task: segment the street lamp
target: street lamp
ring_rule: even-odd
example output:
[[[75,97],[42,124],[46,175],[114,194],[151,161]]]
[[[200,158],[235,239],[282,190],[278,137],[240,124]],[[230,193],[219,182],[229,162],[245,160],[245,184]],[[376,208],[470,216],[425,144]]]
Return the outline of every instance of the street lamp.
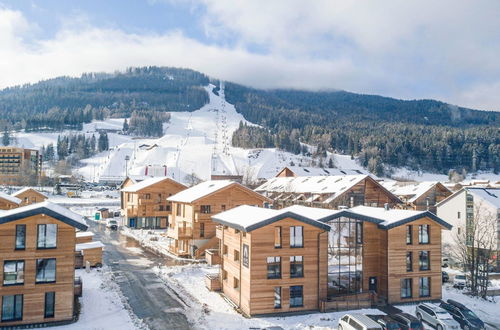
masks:
[[[128,177],[128,162],[130,159],[131,158],[127,155],[125,156],[126,168],[126,177]]]

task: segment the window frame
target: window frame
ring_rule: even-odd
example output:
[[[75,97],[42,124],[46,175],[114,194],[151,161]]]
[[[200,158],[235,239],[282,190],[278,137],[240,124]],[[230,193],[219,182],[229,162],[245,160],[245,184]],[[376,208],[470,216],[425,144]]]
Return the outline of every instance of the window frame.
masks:
[[[304,260],[303,256],[290,256],[290,278],[303,278],[304,276]],[[300,269],[300,274],[297,274],[297,269]],[[292,271],[293,268],[296,271]]]
[[[274,229],[274,248],[282,248],[283,244],[282,239],[282,227],[280,226],[275,226]]]
[[[290,301],[290,308],[299,308],[304,306],[304,294],[303,285],[297,285],[295,286],[290,286],[289,290],[290,294],[289,303]],[[293,294],[296,289],[298,292],[300,287],[300,304],[292,304],[292,301],[296,301],[294,300],[299,298],[298,296],[296,296],[294,298]]]
[[[419,270],[422,271],[428,271],[431,269],[430,264],[430,251],[419,251]],[[426,259],[422,257],[426,255]],[[426,260],[426,262],[423,261]],[[424,267],[425,265],[425,269]]]
[[[431,290],[431,277],[427,276],[423,277],[420,277],[419,280],[419,297],[429,297],[432,295]],[[422,284],[424,279],[428,280],[427,281],[427,294],[422,294],[424,286]]]
[[[57,277],[57,259],[55,258],[39,258],[35,260],[36,264],[34,265],[36,266],[35,271],[35,284],[41,284],[52,283],[56,283]],[[46,260],[47,260],[47,262],[53,261],[54,263],[54,280],[38,280],[39,266],[39,262],[43,261]],[[45,273],[45,269],[44,272]],[[45,274],[44,275],[45,278]]]
[[[266,275],[268,280],[269,279],[281,279],[282,277],[282,269],[281,257],[279,256],[272,256],[266,258],[267,271]],[[272,266],[274,270],[271,272],[269,272],[273,269],[271,268]]]
[[[15,250],[25,250],[26,248],[26,224],[18,224],[16,225],[15,242]],[[22,247],[18,246],[19,231],[20,227],[24,229],[22,239],[23,239],[23,243]]]
[[[290,226],[290,248],[303,248],[304,246],[304,227],[302,226]],[[300,245],[296,244],[297,242],[298,235],[297,234],[297,229],[300,228]]]
[[[8,295],[2,296],[1,317],[1,322],[7,322],[20,321],[23,319],[24,301],[24,295],[22,294],[16,294],[14,295]],[[4,316],[5,316],[4,309],[5,298],[7,298],[8,297],[13,297],[13,308],[12,306],[13,314],[13,318],[5,319]],[[17,313],[17,301],[19,297],[21,300],[20,307],[20,317],[16,317]]]
[[[199,234],[200,238],[204,238],[205,236],[205,224],[204,222],[200,222],[200,232]]]
[[[38,224],[37,227],[37,250],[56,249],[57,247],[58,225],[56,224]],[[47,226],[55,226],[55,245],[53,246],[47,246]],[[44,239],[44,246],[40,246],[41,241],[40,232],[40,228],[45,228],[43,233]]]
[[[411,299],[413,296],[413,279],[411,278],[402,278],[400,282],[400,298],[403,299]],[[403,296],[403,291],[406,294],[404,295]],[[409,291],[409,295],[407,294]],[[402,284],[404,283],[405,285]]]
[[[413,243],[413,225],[407,225],[406,228],[406,245],[412,245]]]
[[[274,287],[274,308],[277,309],[281,309],[282,307],[282,290],[281,286],[278,286]]]
[[[24,277],[25,265],[25,261],[23,260],[5,260],[3,266],[3,276],[2,285],[5,286],[13,286],[24,285],[25,280]],[[19,275],[18,265],[22,263],[22,282],[9,283],[5,283],[6,279],[5,278],[6,273],[5,268],[7,263],[15,263],[15,267],[16,269],[15,273],[17,278]]]
[[[418,238],[419,244],[423,245],[426,244],[430,244],[430,225],[428,224],[421,224],[423,225],[419,225],[418,232]],[[426,227],[426,231],[422,230]],[[426,239],[426,241],[424,241],[424,236]],[[425,236],[424,234],[425,231]]]
[[[413,270],[413,251],[407,251],[406,256],[406,271],[408,272],[412,272]]]
[[[211,211],[211,205],[200,205],[200,213],[203,214],[209,214],[213,213]]]
[[[44,318],[54,318],[55,316],[56,297],[56,293],[53,291],[49,292],[45,292],[44,309]],[[47,307],[48,295],[52,295],[52,306],[51,304],[52,309],[51,313],[48,313],[47,311]]]

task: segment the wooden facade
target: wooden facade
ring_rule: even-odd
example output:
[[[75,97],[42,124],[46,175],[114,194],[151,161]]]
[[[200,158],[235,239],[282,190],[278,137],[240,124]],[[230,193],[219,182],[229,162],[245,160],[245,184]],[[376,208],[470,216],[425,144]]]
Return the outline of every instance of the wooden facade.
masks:
[[[411,203],[413,209],[418,210],[428,210],[436,214],[437,209],[436,206],[437,204],[453,194],[450,190],[440,183],[438,183],[430,189]]]
[[[38,150],[21,148],[10,146],[3,147],[0,147],[0,185],[22,185],[26,180],[27,175],[33,174],[38,178],[41,174],[42,158]]]
[[[6,196],[4,197],[0,195],[0,210],[8,210],[16,208],[20,206],[20,201],[19,199],[15,198],[10,198],[10,196]],[[14,200],[15,200],[19,201],[19,203],[15,202]]]
[[[13,196],[22,200],[20,206],[24,206],[36,203],[42,202],[48,199],[48,198],[45,194],[41,193],[34,189],[30,188],[26,189],[24,189],[12,195]]]
[[[196,258],[201,258],[204,254],[205,250],[216,247],[217,241],[215,237],[216,231],[216,225],[211,219],[211,215],[228,210],[240,205],[253,205],[262,207],[264,203],[272,202],[269,199],[240,184],[234,182],[221,189],[208,194],[189,203],[172,200],[172,212],[168,228],[167,234],[170,239],[169,250],[172,253],[179,256],[188,256]]]
[[[127,191],[126,186],[122,191],[122,200],[123,208],[122,213],[124,216],[126,225],[131,228],[150,228],[154,229],[163,228],[167,228],[168,219],[171,213],[171,203],[165,199],[185,189],[187,186],[166,177],[161,180],[155,182],[136,191]],[[129,189],[134,185],[128,185]],[[145,180],[140,183],[148,181]]]
[[[2,315],[0,326],[11,326],[25,324],[35,324],[51,322],[72,321],[74,316],[74,287],[75,244],[76,240],[75,235],[76,230],[74,226],[43,213],[30,212],[34,215],[0,224],[0,258],[1,262],[0,275],[2,282],[0,293],[3,305],[10,296],[21,295],[22,302],[21,319],[10,321],[5,321],[6,315]],[[57,224],[56,247],[43,249],[37,248],[37,235],[38,225]],[[55,281],[41,283],[37,283],[37,261],[41,259],[55,259]],[[17,261],[24,262],[24,272],[16,274],[18,279],[22,279],[22,283],[5,285],[6,276],[4,270],[6,261]],[[16,249],[16,229],[17,225],[25,225],[25,249]],[[45,303],[46,293],[55,293],[54,315],[46,316]],[[86,225],[80,224],[80,229],[86,229]]]

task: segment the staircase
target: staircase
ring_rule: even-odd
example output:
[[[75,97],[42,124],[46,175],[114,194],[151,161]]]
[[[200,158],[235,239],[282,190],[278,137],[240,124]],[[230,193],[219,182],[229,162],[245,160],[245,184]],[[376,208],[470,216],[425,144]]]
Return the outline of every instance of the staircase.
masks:
[[[215,236],[214,236],[207,242],[201,246],[195,251],[194,258],[197,259],[202,258],[200,257],[204,256],[206,250],[209,249],[216,247],[218,243],[219,239]]]

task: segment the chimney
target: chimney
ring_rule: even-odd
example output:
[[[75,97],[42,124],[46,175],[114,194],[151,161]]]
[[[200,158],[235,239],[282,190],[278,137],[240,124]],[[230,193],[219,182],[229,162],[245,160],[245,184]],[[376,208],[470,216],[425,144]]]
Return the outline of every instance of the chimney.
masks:
[[[385,203],[384,206],[384,208],[387,212],[389,209],[389,203]]]

